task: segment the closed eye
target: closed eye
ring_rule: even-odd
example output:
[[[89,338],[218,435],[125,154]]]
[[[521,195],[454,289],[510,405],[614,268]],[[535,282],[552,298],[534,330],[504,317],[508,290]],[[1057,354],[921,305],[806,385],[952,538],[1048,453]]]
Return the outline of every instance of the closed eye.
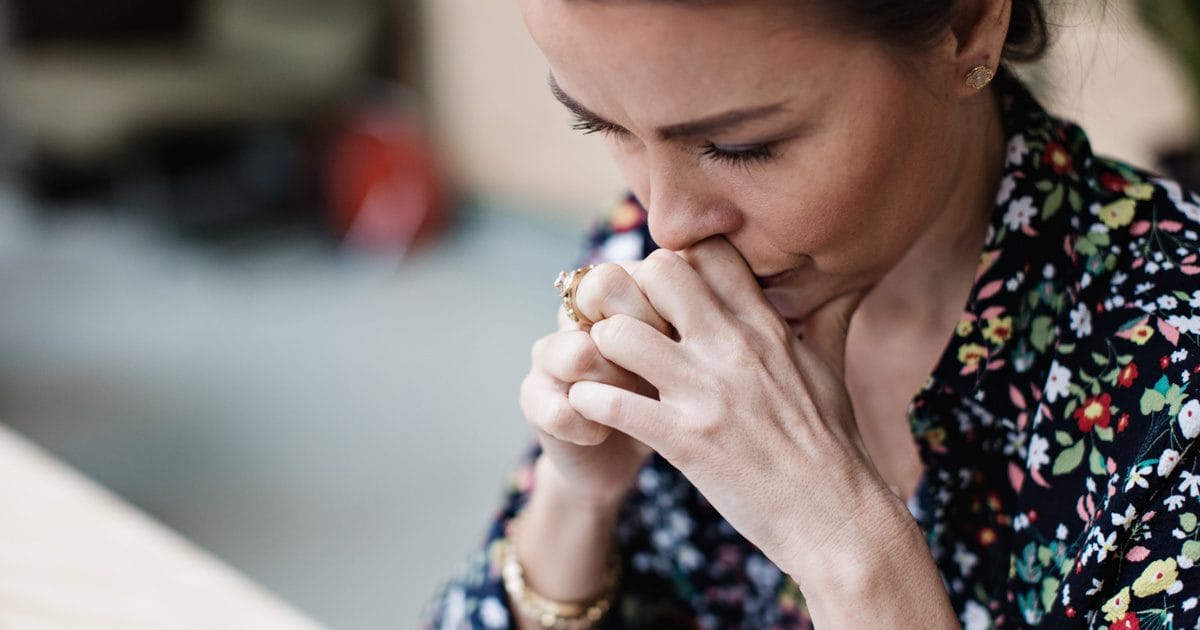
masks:
[[[572,129],[579,131],[587,135],[598,133],[606,135],[627,135],[628,131],[617,125],[598,119],[576,115],[572,124]]]

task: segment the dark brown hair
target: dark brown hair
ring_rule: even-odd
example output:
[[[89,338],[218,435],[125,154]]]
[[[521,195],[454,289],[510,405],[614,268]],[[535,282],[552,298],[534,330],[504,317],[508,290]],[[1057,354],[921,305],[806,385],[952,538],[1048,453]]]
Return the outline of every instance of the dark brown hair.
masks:
[[[823,0],[802,0],[822,12],[839,26],[900,48],[917,50],[933,44],[953,22],[958,5],[958,0]],[[1041,0],[1012,0],[1011,20],[1003,53],[1004,59],[1017,62],[1035,60],[1043,54],[1048,45],[1048,32],[1045,14]]]

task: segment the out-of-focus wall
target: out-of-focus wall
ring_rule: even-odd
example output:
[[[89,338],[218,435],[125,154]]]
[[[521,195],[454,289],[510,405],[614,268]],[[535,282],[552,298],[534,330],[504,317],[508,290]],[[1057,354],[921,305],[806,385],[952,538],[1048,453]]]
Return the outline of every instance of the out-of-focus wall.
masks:
[[[1196,138],[1196,124],[1185,77],[1164,49],[1149,36],[1138,20],[1133,2],[1059,1],[1052,5],[1057,8],[1055,42],[1039,71],[1043,80],[1037,87],[1043,102],[1052,112],[1080,123],[1087,132],[1097,153],[1113,156],[1145,168],[1155,169],[1155,151],[1192,145]]]
[[[570,118],[565,109],[552,98],[546,83],[548,66],[526,32],[515,0],[422,0],[428,68],[425,73],[429,101],[439,137],[455,177],[471,191],[502,204],[577,217],[595,215],[622,190],[621,179],[598,138],[586,138],[570,128]]]
[[[569,115],[548,95],[545,62],[525,32],[515,0],[422,0],[427,58],[427,85],[440,137],[459,181],[480,195],[536,210],[579,216],[592,215],[621,188],[620,178],[597,138],[584,138],[569,128]],[[1149,41],[1127,2],[1098,3],[1083,0],[1053,1],[1056,43],[1045,62],[1027,71],[1051,111],[1083,123],[1098,151],[1153,168],[1155,150],[1190,140],[1194,126],[1182,78],[1159,47]]]

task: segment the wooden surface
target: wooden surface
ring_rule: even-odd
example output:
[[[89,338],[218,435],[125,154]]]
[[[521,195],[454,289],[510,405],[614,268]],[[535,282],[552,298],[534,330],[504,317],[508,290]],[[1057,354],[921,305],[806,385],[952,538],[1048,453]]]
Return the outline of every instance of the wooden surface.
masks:
[[[18,630],[74,628],[223,628],[298,629],[317,628],[316,624],[186,540],[82,476],[0,424],[0,630]]]

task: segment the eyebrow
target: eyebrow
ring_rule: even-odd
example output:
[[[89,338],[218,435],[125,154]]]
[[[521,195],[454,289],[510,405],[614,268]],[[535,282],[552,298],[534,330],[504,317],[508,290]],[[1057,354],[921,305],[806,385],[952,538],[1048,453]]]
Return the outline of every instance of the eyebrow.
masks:
[[[660,139],[665,141],[683,137],[693,137],[714,135],[754,120],[767,117],[784,110],[784,104],[781,102],[763,106],[730,110],[695,120],[661,127],[656,130]],[[598,123],[618,128],[622,127],[604,119],[584,106],[564,91],[558,84],[554,76],[550,73],[548,80],[549,87],[555,98],[576,116],[585,121]]]

